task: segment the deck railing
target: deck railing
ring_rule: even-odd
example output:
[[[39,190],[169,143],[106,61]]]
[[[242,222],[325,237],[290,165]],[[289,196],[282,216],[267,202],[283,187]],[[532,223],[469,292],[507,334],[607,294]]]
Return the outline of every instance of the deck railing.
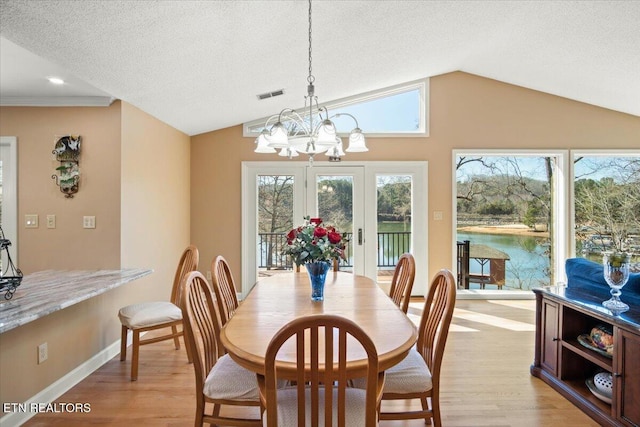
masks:
[[[258,233],[258,267],[269,270],[288,269],[292,269],[292,263],[289,257],[282,253],[286,243],[286,237],[284,233]],[[378,247],[377,268],[393,268],[402,254],[410,251],[411,232],[377,232]],[[352,233],[345,233],[347,238],[350,242],[346,249],[345,253],[347,261],[340,264],[341,266],[352,267],[351,245],[354,244],[352,237]]]

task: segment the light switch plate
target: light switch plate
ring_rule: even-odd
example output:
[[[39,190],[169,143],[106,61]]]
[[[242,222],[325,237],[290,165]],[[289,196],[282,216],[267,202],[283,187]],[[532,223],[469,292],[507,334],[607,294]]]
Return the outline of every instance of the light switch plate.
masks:
[[[443,220],[443,212],[441,211],[434,211],[433,214],[433,218],[436,222],[437,221]]]
[[[56,216],[53,214],[49,214],[46,216],[47,224],[47,228],[51,229],[55,229],[56,227]]]
[[[38,215],[36,214],[26,214],[25,217],[25,228],[38,228]]]
[[[96,228],[96,224],[95,221],[96,217],[94,216],[84,216],[83,219],[83,228],[88,229],[94,229]]]

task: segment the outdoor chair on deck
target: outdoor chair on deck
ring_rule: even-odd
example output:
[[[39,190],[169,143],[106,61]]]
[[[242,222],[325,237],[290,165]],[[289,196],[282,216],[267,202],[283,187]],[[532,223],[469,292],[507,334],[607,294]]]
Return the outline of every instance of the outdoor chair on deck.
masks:
[[[194,271],[186,277],[181,286],[181,307],[184,313],[185,340],[194,358],[194,363],[196,394],[196,409],[195,426],[200,427],[205,423],[216,425],[251,426],[262,426],[260,415],[260,404],[256,374],[240,366],[229,357],[219,343],[219,335],[221,327],[217,306],[207,280],[200,272]],[[223,405],[256,407],[257,418],[234,418],[227,416],[222,416],[220,412]],[[214,406],[209,413],[206,409],[207,403]]]
[[[396,305],[406,314],[408,310],[411,293],[415,277],[415,258],[409,253],[404,253],[399,259],[396,265],[392,281],[389,295]]]
[[[120,309],[118,315],[122,324],[121,331],[121,346],[120,361],[126,360],[127,340],[128,331],[131,330],[133,334],[131,372],[131,381],[137,380],[138,374],[139,348],[140,346],[170,339],[174,339],[176,350],[180,349],[179,337],[183,335],[182,324],[182,312],[179,307],[180,300],[179,287],[181,280],[190,272],[197,269],[199,258],[198,248],[191,245],[186,248],[181,257],[174,278],[170,301],[144,302],[127,306]],[[140,339],[140,333],[163,328],[171,328],[171,333],[157,337]],[[190,364],[192,360],[189,348],[187,347],[187,354]]]

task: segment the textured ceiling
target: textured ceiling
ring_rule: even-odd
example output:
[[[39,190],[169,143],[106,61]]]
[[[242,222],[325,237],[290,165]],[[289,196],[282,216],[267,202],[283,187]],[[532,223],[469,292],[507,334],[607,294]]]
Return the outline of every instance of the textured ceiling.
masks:
[[[191,136],[274,114],[284,107],[300,107],[304,101],[308,69],[307,2],[302,0],[280,1],[24,1],[0,0],[1,71],[0,102],[8,106],[12,100],[43,97],[112,97],[126,101]],[[334,100],[406,82],[458,70],[640,116],[640,1],[328,1],[318,0],[313,2],[313,70],[319,102]],[[67,85],[53,89],[42,83],[45,76],[54,73],[67,79]],[[285,88],[285,96],[259,101],[257,94]]]

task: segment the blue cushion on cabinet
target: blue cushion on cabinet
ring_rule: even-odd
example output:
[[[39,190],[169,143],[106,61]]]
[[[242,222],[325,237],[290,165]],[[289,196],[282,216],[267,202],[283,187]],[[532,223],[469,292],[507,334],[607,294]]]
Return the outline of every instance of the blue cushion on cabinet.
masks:
[[[604,278],[603,273],[603,265],[584,258],[571,258],[566,260],[565,267],[567,278],[567,283],[568,287],[592,287],[610,289]],[[631,273],[628,281],[623,290],[623,294],[628,294],[632,293],[640,295],[640,273]]]

